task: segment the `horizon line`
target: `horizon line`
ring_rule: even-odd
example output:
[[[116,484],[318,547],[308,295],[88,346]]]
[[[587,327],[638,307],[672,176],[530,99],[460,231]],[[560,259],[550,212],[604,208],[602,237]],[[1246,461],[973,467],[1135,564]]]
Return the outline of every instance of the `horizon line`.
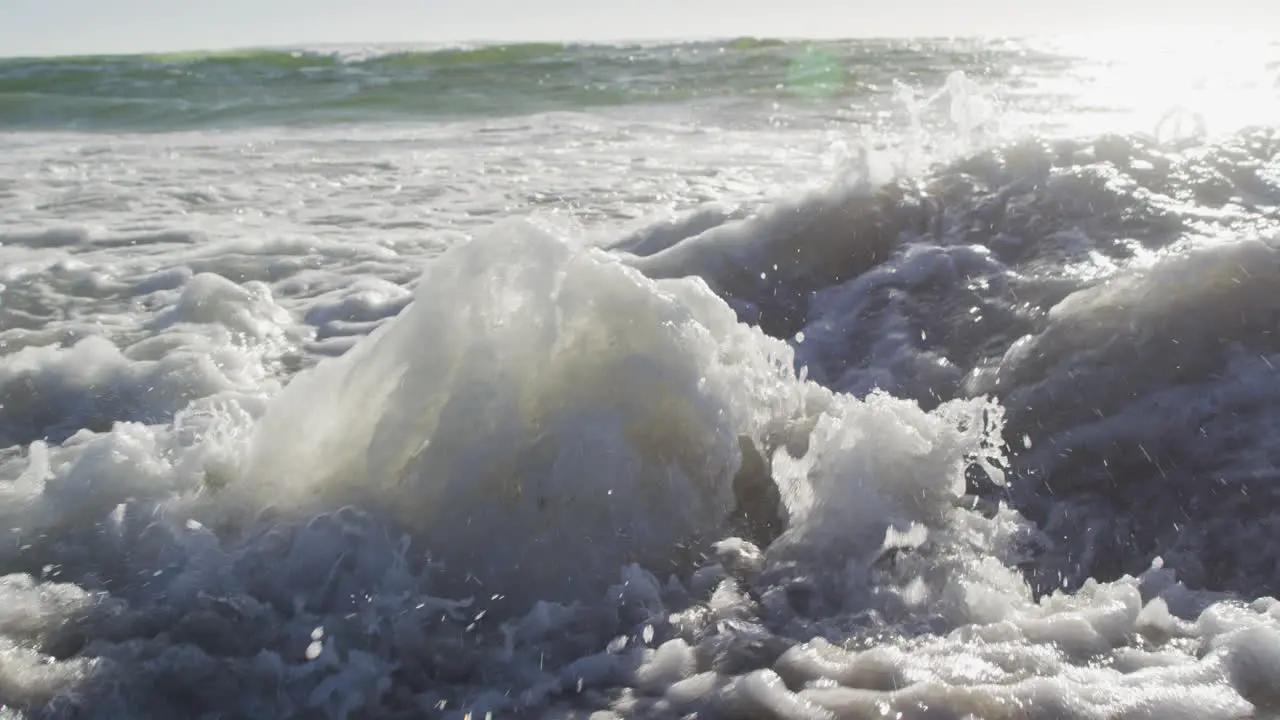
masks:
[[[223,45],[199,47],[97,52],[24,53],[12,54],[0,51],[0,60],[46,60],[84,58],[130,58],[154,56],[193,56],[259,52],[314,51],[380,47],[446,51],[508,46],[557,45],[568,47],[608,47],[681,45],[749,40],[790,44],[809,42],[983,40],[996,42],[1041,39],[1045,40],[1118,35],[1179,35],[1183,32],[1129,31],[1019,33],[892,34],[859,35],[760,35],[756,34],[702,35],[655,37],[613,37],[590,39],[515,39],[483,38],[452,40],[303,40],[251,45]]]

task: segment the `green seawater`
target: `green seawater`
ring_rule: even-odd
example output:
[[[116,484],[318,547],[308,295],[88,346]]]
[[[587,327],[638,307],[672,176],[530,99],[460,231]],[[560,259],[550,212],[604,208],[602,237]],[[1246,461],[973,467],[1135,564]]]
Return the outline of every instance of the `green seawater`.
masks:
[[[1036,56],[1019,42],[983,40],[873,40],[804,42],[741,38],[728,40],[667,44],[604,45],[522,44],[443,49],[365,48],[252,50],[138,55],[0,59],[0,131],[159,131],[264,125],[317,125],[354,122],[423,121],[685,103],[747,105],[749,110],[799,104],[822,108],[842,108],[869,96],[891,93],[894,81],[935,86],[956,68],[1006,85],[1018,81],[1013,69],[1031,62],[1053,64],[1053,55]]]

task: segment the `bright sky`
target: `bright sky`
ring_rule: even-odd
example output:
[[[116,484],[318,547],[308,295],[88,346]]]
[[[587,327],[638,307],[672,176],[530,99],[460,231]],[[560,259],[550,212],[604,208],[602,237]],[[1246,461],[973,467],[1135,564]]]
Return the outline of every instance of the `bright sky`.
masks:
[[[1280,20],[1280,4],[1263,0],[921,0],[215,0],[0,0],[0,56],[170,51],[320,43],[650,39],[741,36],[796,37],[939,35],[1027,35],[1139,29],[1218,30],[1275,28]]]

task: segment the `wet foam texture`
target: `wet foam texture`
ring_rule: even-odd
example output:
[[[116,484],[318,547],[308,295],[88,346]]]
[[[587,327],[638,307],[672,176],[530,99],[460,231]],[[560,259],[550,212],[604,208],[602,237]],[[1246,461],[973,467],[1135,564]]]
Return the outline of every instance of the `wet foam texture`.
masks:
[[[600,581],[631,560],[667,566],[675,547],[722,531],[734,503],[732,481],[741,464],[739,436],[759,437],[771,403],[795,403],[782,379],[792,365],[788,347],[752,333],[699,281],[655,283],[597,251],[576,252],[563,242],[529,227],[512,224],[486,240],[458,248],[431,264],[409,309],[347,354],[295,379],[274,403],[258,428],[242,481],[258,499],[293,511],[367,503],[390,513],[460,578],[470,575],[487,593],[535,599],[576,599],[603,591]]]
[[[609,252],[519,223],[500,225],[427,260],[417,282],[340,278],[253,255],[309,251],[298,241],[197,249],[179,266],[150,274],[144,261],[95,270],[82,260],[6,272],[7,322],[66,313],[55,329],[6,326],[0,339],[18,349],[0,360],[0,430],[12,445],[0,455],[0,699],[20,717],[514,717],[908,718],[1247,718],[1280,711],[1280,606],[1266,594],[1276,571],[1268,469],[1273,465],[1275,248],[1264,226],[1272,136],[1258,132],[1180,156],[1139,140],[1019,144],[966,158],[916,183],[855,181],[797,196],[759,213],[707,210],[634,233]],[[24,237],[15,259],[48,247],[94,253],[90,235]],[[357,275],[390,252],[345,250],[320,248]],[[91,301],[113,310],[97,330],[76,314]]]

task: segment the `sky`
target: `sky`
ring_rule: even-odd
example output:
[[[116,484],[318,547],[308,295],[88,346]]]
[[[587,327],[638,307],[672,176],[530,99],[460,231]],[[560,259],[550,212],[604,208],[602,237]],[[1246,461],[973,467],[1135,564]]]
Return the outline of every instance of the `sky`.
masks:
[[[1005,0],[255,0],[0,0],[0,56],[154,52],[336,43],[430,43],[476,41],[593,41],[752,36],[797,38],[926,35],[1022,35],[1139,30],[1224,31],[1278,26],[1280,3],[1251,0]]]

